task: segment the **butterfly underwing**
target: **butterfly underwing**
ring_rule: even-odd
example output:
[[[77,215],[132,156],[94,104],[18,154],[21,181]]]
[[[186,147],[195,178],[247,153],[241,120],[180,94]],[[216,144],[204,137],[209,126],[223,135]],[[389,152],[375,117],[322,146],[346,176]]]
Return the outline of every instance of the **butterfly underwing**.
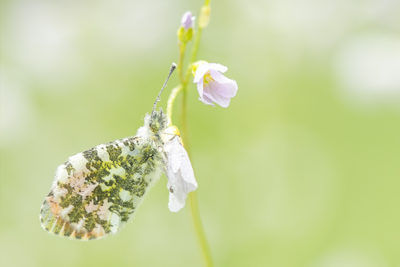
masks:
[[[171,134],[164,133],[167,127],[167,119],[161,109],[146,116],[144,126],[139,129],[136,136],[124,138],[108,143],[99,145],[85,151],[72,156],[57,168],[53,184],[41,207],[40,218],[42,227],[49,232],[59,235],[84,240],[100,238],[110,233],[115,234],[124,223],[130,219],[145,195],[148,189],[158,178],[162,170],[166,165],[166,156],[163,150],[165,139],[171,139]]]

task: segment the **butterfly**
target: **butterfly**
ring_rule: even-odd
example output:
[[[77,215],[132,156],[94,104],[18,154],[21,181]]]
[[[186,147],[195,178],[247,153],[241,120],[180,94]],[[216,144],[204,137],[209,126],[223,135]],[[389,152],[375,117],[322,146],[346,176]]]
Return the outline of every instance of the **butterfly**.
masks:
[[[139,128],[136,135],[96,146],[87,150],[69,157],[67,161],[58,166],[50,192],[46,197],[41,207],[40,216],[41,226],[47,231],[54,234],[75,239],[86,240],[99,239],[108,235],[117,233],[126,222],[130,220],[149,189],[158,179],[163,171],[167,175],[168,181],[167,185],[169,192],[169,209],[175,213],[184,207],[187,194],[197,189],[197,184],[188,154],[182,144],[178,129],[174,126],[168,126],[168,120],[162,109],[156,110],[156,105],[169,77],[174,68],[174,64],[156,100],[151,114],[146,114],[144,126]]]

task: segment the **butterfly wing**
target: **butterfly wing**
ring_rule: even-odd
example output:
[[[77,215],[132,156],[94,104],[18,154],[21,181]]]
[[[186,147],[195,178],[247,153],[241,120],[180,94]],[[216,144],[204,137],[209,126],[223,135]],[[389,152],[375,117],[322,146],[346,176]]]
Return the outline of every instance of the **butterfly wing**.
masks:
[[[110,233],[115,234],[120,228],[131,216],[139,205],[151,183],[158,179],[160,172],[161,157],[156,147],[141,137],[131,137],[100,145],[70,157],[66,162],[58,167],[52,187],[41,208],[40,217],[42,227],[49,232],[59,235],[84,240],[101,238]]]

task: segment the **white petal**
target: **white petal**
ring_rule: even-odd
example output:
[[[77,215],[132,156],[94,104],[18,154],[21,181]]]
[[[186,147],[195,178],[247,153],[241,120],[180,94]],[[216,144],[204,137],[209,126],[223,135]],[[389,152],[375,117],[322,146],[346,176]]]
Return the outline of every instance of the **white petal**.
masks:
[[[164,148],[167,153],[167,172],[168,182],[167,187],[170,192],[169,197],[169,202],[168,206],[171,211],[176,212],[184,207],[187,196],[188,193],[193,191],[197,189],[197,182],[196,182],[190,160],[186,151],[180,141],[179,136],[176,136],[166,144]]]
[[[216,82],[224,84],[225,83],[232,83],[233,80],[226,77],[226,76],[219,72],[215,70],[210,70],[210,74],[211,76]]]
[[[210,64],[206,62],[201,62],[197,68],[193,82],[196,83],[197,83],[201,80],[202,80],[204,75],[210,70]]]
[[[204,82],[202,78],[197,84],[197,88],[200,98],[204,97],[203,96]]]
[[[167,151],[168,155],[168,167],[173,173],[177,173],[181,165],[181,152],[180,147],[182,147],[182,146],[179,141],[179,137],[175,136],[171,141],[166,144],[165,149]]]
[[[183,189],[182,184],[183,186],[182,179],[179,177],[175,177],[177,178],[174,182],[170,183],[170,181],[167,186],[168,186],[168,190],[170,191],[169,196],[169,201],[168,206],[171,212],[177,212],[185,206],[185,203],[187,195]]]
[[[180,146],[181,150],[180,152],[181,156],[181,164],[180,169],[181,175],[184,181],[185,189],[186,192],[188,193],[197,189],[197,182],[195,178],[193,169],[188,155],[186,151],[183,147],[184,146]]]

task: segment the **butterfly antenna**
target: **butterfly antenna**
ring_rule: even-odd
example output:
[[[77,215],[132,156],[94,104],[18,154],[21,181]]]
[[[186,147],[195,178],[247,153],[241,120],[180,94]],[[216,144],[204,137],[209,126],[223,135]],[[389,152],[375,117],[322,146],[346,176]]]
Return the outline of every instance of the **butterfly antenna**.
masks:
[[[176,68],[177,67],[175,63],[172,63],[169,73],[159,93],[154,103],[153,108],[152,114],[154,113],[158,102],[160,101],[160,96],[162,93],[170,77]]]

